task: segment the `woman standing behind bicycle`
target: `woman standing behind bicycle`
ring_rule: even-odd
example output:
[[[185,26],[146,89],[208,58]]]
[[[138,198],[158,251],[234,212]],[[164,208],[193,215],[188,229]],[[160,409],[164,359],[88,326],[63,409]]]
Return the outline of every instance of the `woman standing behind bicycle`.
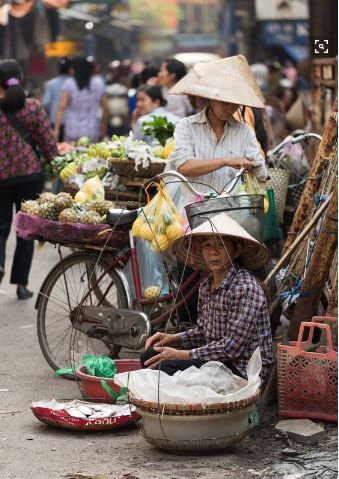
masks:
[[[175,130],[174,137],[175,149],[170,157],[166,170],[176,170],[188,178],[203,193],[208,193],[213,189],[221,193],[225,187],[236,175],[237,169],[242,168],[252,172],[262,181],[266,180],[267,172],[264,160],[253,129],[241,122],[236,121],[233,116],[240,106],[260,108],[264,108],[263,99],[245,57],[238,55],[213,62],[197,65],[181,80],[171,89],[170,94],[186,94],[197,97],[205,102],[205,106],[198,114],[185,118],[179,122]],[[181,188],[180,205],[186,205],[194,201],[194,196],[186,188]],[[237,187],[232,193],[237,194]]]
[[[25,91],[22,84],[23,74],[21,67],[15,60],[9,59],[0,60],[0,284],[5,272],[5,257],[6,243],[11,227],[14,204],[18,212],[23,200],[34,200],[42,190],[43,184],[42,162],[40,157],[42,153],[45,162],[50,161],[57,153],[57,147],[55,139],[44,109],[35,99],[25,97]],[[34,249],[34,241],[24,240],[18,237],[11,270],[10,282],[17,285],[17,297],[22,300],[29,298],[34,294],[26,288]]]

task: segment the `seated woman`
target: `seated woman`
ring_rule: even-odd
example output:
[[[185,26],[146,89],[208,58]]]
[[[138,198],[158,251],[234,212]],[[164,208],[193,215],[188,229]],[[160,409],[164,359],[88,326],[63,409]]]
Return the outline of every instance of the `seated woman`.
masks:
[[[269,313],[265,294],[262,286],[248,270],[258,269],[267,263],[270,257],[268,250],[250,235],[236,222],[225,213],[221,213],[197,227],[174,243],[173,250],[179,261],[201,270],[209,270],[210,276],[200,284],[197,323],[196,328],[177,334],[156,333],[146,341],[145,351],[141,356],[142,366],[161,370],[171,375],[180,370],[184,370],[193,365],[199,368],[205,363],[212,360],[222,361],[235,375],[245,378],[247,364],[256,348],[260,348],[262,363],[261,379],[264,384],[267,380],[273,361],[273,352]]]
[[[153,120],[153,116],[158,117],[165,117],[170,122],[176,125],[180,119],[180,118],[164,109],[167,103],[162,94],[161,88],[158,86],[145,85],[138,88],[137,97],[136,110],[134,110],[132,117],[132,127],[134,118],[134,126],[133,128],[134,138],[138,140],[142,140],[152,145],[153,139],[150,137],[145,135],[142,130],[143,124],[144,122]]]

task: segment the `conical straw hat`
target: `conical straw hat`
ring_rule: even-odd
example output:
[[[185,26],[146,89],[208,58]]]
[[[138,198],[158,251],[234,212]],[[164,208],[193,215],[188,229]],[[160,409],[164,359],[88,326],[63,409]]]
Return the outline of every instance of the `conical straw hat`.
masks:
[[[172,250],[177,257],[179,261],[196,269],[203,270],[207,270],[207,268],[201,252],[201,248],[192,247],[192,239],[214,235],[218,238],[227,237],[237,240],[242,240],[244,245],[241,253],[238,258],[239,264],[249,270],[253,270],[258,269],[265,265],[270,259],[270,254],[267,248],[260,243],[235,221],[225,213],[221,213],[206,221],[182,237],[176,240],[172,246]]]
[[[184,94],[196,96],[253,107],[264,108],[264,98],[260,89],[256,82],[245,56],[238,55],[207,63],[200,63],[194,66],[187,75],[180,80],[169,90],[168,94]]]

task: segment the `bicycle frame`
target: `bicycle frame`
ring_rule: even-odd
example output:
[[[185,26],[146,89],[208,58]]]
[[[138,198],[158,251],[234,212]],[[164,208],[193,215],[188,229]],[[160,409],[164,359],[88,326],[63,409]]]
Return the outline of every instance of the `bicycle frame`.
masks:
[[[200,285],[199,277],[202,275],[199,271],[195,271],[175,290],[165,295],[152,299],[143,298],[142,294],[139,269],[137,254],[135,243],[132,233],[129,233],[130,243],[129,248],[126,247],[121,253],[110,259],[108,268],[102,272],[88,290],[82,299],[82,302],[85,302],[92,292],[109,272],[127,262],[130,257],[131,259],[132,273],[134,286],[136,295],[134,304],[134,308],[139,311],[144,312],[146,306],[158,303],[169,303],[175,300],[173,307],[165,311],[155,318],[150,319],[152,326],[160,326],[168,320],[173,312],[178,310],[196,293]],[[97,306],[101,306],[105,299],[109,291],[112,286],[113,282],[110,282],[103,293]],[[176,300],[180,293],[180,301]]]

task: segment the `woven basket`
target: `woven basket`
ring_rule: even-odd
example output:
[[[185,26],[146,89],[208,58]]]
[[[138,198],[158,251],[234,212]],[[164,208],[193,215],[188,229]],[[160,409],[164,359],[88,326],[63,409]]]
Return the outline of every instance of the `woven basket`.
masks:
[[[140,164],[137,170],[135,167],[135,162],[126,158],[109,158],[108,161],[114,170],[117,175],[125,177],[136,177],[151,178],[163,172],[166,165],[165,161],[154,162],[150,162],[148,168],[143,168]]]
[[[277,212],[279,224],[284,224],[284,211],[286,203],[286,199],[288,188],[289,175],[289,171],[285,169],[279,168],[268,168],[268,175],[270,179],[266,182],[267,188],[273,189],[274,193],[276,210]]]
[[[247,408],[253,404],[260,396],[260,390],[256,394],[248,398],[242,400],[225,403],[216,403],[207,405],[197,404],[161,404],[140,399],[135,398],[130,392],[129,395],[129,399],[131,403],[135,405],[138,409],[151,412],[157,412],[163,415],[183,415],[187,416],[200,415],[207,415],[231,412]]]
[[[174,451],[179,453],[181,452],[185,453],[194,452],[207,452],[214,453],[229,447],[241,441],[247,434],[247,432],[239,433],[235,435],[218,438],[208,439],[201,439],[183,440],[179,442],[158,438],[154,438],[145,435],[143,429],[141,432],[148,443],[160,449]]]
[[[199,404],[161,404],[137,399],[130,394],[130,400],[136,407],[143,420],[143,427],[142,431],[145,438],[149,443],[161,449],[182,452],[211,452],[226,448],[239,441],[246,436],[249,425],[249,416],[255,405],[255,400],[259,397],[259,393],[243,400],[226,403],[219,403],[203,406]]]

